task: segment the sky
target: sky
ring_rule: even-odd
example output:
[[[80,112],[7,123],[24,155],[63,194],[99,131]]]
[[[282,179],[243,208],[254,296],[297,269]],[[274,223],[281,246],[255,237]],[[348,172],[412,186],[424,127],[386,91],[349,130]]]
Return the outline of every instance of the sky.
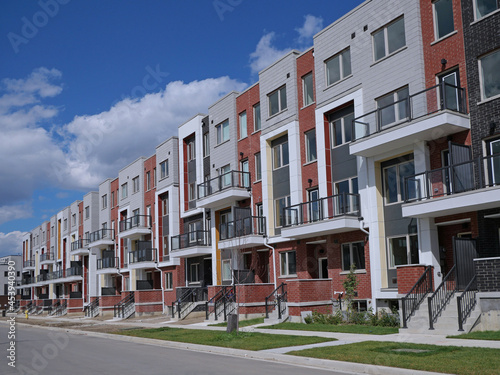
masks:
[[[21,253],[23,235],[90,191],[97,190],[100,181],[117,176],[119,170],[140,156],[151,156],[158,144],[176,134],[178,126],[197,113],[206,113],[209,106],[230,91],[241,91],[258,81],[258,72],[292,49],[304,51],[313,45],[313,35],[363,2],[359,0],[321,0],[311,1],[289,0],[184,0],[180,1],[162,0],[135,1],[129,0],[46,0],[32,1],[2,0],[0,4],[0,256]]]

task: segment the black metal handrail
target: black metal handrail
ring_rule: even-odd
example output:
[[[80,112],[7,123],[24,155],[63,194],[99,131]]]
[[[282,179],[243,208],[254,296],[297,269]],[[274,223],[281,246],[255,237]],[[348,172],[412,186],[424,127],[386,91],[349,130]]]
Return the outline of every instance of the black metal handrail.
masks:
[[[282,283],[265,298],[265,308],[266,318],[269,318],[270,307],[271,305],[276,306],[278,313],[278,319],[282,319],[282,317],[286,309],[287,296],[286,283]]]
[[[135,295],[133,291],[131,291],[131,292],[115,305],[114,306],[114,317],[121,318],[125,318],[126,311],[132,307],[135,303]]]
[[[40,262],[47,261],[53,261],[55,259],[54,254],[55,253],[49,252],[45,253],[40,255]]]
[[[360,195],[358,194],[342,193],[342,194],[335,195],[286,207],[283,209],[284,227],[296,226],[333,218],[341,216],[360,216]]]
[[[106,258],[98,259],[97,262],[97,270],[105,269],[110,268],[115,268],[119,267],[119,258],[117,257],[104,257]]]
[[[114,230],[112,229],[101,229],[90,233],[89,237],[88,242],[91,243],[106,239],[113,240],[114,240],[115,236]]]
[[[178,318],[181,319],[182,313],[184,313],[189,304],[192,303],[206,300],[208,292],[208,288],[189,288],[188,292],[186,293],[176,301],[172,302],[171,306],[172,316],[174,319],[177,312]]]
[[[151,222],[152,224],[151,216],[149,215],[136,215],[129,218],[122,220],[119,222],[120,232],[123,232],[129,230],[133,228],[151,228]]]
[[[140,249],[133,251],[129,253],[129,264],[144,262],[154,262],[156,261],[156,257],[157,249],[153,248],[148,248],[146,249]]]
[[[460,87],[449,84],[443,81],[439,84],[403,98],[390,104],[367,113],[352,120],[352,137],[354,141],[367,137],[406,122],[410,122],[422,117],[446,110],[452,111],[465,114],[467,111],[465,89]]]
[[[245,172],[233,170],[211,179],[202,183],[197,185],[197,196],[199,200],[203,198],[224,190],[230,188],[247,188],[247,189],[251,187],[251,177],[250,172]]]
[[[95,299],[86,306],[85,307],[84,312],[85,310],[85,317],[94,317],[98,314],[95,313],[99,311],[99,299],[98,297]]]
[[[477,282],[476,284],[477,275],[474,275],[473,277],[462,293],[462,294],[457,297],[458,313],[458,317],[459,331],[463,331],[463,326],[469,316],[474,309],[477,303],[476,294],[477,296]]]
[[[87,238],[83,238],[85,239],[79,239],[71,243],[71,251],[75,251],[77,250],[84,249],[88,248],[88,244],[89,242]]]
[[[210,231],[201,230],[197,230],[171,237],[171,251],[174,251],[197,246],[211,246],[211,235]]]
[[[219,317],[222,313],[224,321],[226,321],[229,314],[233,312],[235,308],[234,303],[236,300],[236,291],[235,286],[223,286],[221,290],[209,301],[206,304],[206,315],[207,319],[212,312],[214,315],[214,320],[218,320]],[[211,310],[210,307],[214,307]]]
[[[67,311],[67,301],[64,301],[57,309],[55,312],[55,315],[60,316],[66,313]]]
[[[456,275],[456,266],[455,264],[443,279],[441,283],[436,289],[432,295],[428,297],[429,325],[429,329],[434,329],[434,323],[436,323],[437,319],[452,297],[457,290]]]
[[[221,224],[219,225],[220,241],[224,240],[246,236],[251,235],[266,235],[266,217],[256,216],[250,216],[245,218]]]
[[[498,176],[500,161],[500,154],[496,154],[485,157],[480,157],[467,161],[405,177],[404,185],[405,193],[405,203],[450,195],[499,185],[500,181]]]
[[[420,277],[415,284],[407,294],[401,299],[402,303],[402,318],[403,328],[407,328],[407,323],[409,319],[414,313],[425,297],[429,292],[432,292],[432,266],[427,266],[424,272]]]

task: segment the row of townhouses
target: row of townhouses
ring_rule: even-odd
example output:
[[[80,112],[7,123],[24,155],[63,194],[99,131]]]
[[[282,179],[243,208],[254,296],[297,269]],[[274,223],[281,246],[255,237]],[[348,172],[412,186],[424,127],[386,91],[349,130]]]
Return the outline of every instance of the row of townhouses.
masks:
[[[422,299],[437,290],[448,293],[493,292],[500,282],[484,283],[476,269],[500,266],[500,163],[500,6],[497,0],[368,0],[315,35],[313,47],[303,52],[293,50],[260,72],[258,82],[242,92],[231,92],[210,106],[207,114],[198,114],[179,126],[178,133],[157,146],[153,155],[137,159],[90,192],[27,234],[23,242],[22,303],[34,311],[44,305],[75,313],[127,315],[149,313],[170,313],[182,319],[192,311],[206,310],[207,316],[222,319],[232,302],[238,301],[240,315],[251,316],[273,313],[297,320],[305,311],[331,312],[344,291],[342,283],[353,263],[359,282],[355,304],[359,310],[402,308],[404,325]],[[437,302],[437,309],[448,301]]]

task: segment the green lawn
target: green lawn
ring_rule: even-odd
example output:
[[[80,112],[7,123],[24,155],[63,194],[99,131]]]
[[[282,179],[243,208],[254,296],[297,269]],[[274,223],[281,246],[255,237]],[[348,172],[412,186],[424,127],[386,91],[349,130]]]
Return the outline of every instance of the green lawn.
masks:
[[[288,353],[293,355],[325,359],[378,365],[411,369],[429,371],[449,373],[460,375],[498,375],[500,370],[500,349],[458,347],[386,342],[363,342],[354,344],[310,349]]]
[[[203,330],[184,329],[166,327],[155,329],[145,329],[125,330],[118,333],[123,335],[140,337],[180,342],[240,349],[253,350],[261,350],[284,347],[310,344],[336,340],[318,337],[307,337],[287,335],[275,335],[252,332],[227,333],[219,331]]]
[[[245,327],[253,325],[260,324],[264,323],[264,318],[253,318],[255,319],[243,320],[239,321],[239,327]],[[227,322],[220,322],[222,323],[211,324],[210,326],[227,327]]]
[[[449,338],[470,339],[477,340],[496,340],[496,341],[500,340],[500,331],[479,331],[477,332],[473,332],[466,334],[459,335],[453,336],[446,336]]]
[[[313,331],[330,332],[350,333],[382,335],[398,333],[398,328],[392,327],[371,326],[359,325],[344,325],[322,324],[314,323],[310,324],[298,323],[290,323],[286,322],[275,325],[259,327],[261,328],[272,329],[295,330]]]

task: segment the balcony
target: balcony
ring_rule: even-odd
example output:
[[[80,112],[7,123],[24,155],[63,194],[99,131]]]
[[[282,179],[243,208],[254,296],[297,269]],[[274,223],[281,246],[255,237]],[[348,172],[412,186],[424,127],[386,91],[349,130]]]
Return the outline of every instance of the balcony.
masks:
[[[80,239],[71,243],[71,255],[88,255],[89,253],[89,243],[88,239]]]
[[[365,114],[353,120],[352,129],[352,137],[353,141],[350,145],[350,153],[358,156],[369,157],[384,153],[388,150],[393,150],[412,145],[418,141],[429,141],[462,131],[470,129],[470,122],[466,110],[466,102],[465,89],[447,84],[442,83]]]
[[[105,257],[107,258],[98,259],[97,262],[97,271],[105,270],[110,271],[111,271],[111,273],[115,273],[117,268],[119,267],[119,261],[118,257]],[[100,272],[103,273],[108,273],[110,272]]]
[[[136,283],[136,290],[153,290],[153,280],[137,280]]]
[[[360,203],[360,198],[359,194],[351,194],[345,193],[328,197],[283,208],[283,216],[284,224],[281,230],[281,236],[286,238],[295,239],[353,231],[359,229]]]
[[[35,261],[33,260],[28,260],[23,262],[23,270],[34,270],[35,266]]]
[[[197,186],[197,194],[198,198],[197,203],[197,207],[206,208],[215,208],[229,205],[235,201],[250,198],[249,190],[251,186],[250,172],[231,171],[207,181]]]
[[[265,243],[266,229],[266,218],[264,217],[251,216],[242,219],[219,225],[219,233],[220,235],[218,247],[219,249],[240,248],[246,248],[263,245]]]
[[[147,268],[151,268],[155,267],[157,258],[157,249],[151,248],[141,249],[133,251],[129,253],[129,261],[128,265],[130,269]]]
[[[101,229],[90,233],[89,237],[88,242],[89,247],[106,248],[110,245],[113,245],[114,243],[115,234],[113,229]]]
[[[53,253],[48,252],[40,255],[40,264],[42,265],[49,264],[53,264],[55,261],[55,254]]]
[[[151,224],[152,220],[150,215],[137,215],[121,221],[119,224],[121,237],[132,238],[130,239],[138,238],[143,235],[151,234]]]
[[[33,284],[37,282],[36,277],[28,277],[26,278],[22,278],[22,282],[21,280],[22,285],[28,285]]]
[[[171,257],[184,258],[194,257],[202,255],[208,255],[212,253],[211,242],[211,235],[210,231],[197,230],[199,231],[194,231],[171,237]]]
[[[495,155],[460,163],[410,176],[405,179],[405,191],[407,199],[402,207],[403,216],[408,217],[424,218],[444,216],[500,207],[500,153]]]
[[[116,295],[116,288],[114,287],[102,287],[101,290],[101,296],[112,296]]]

